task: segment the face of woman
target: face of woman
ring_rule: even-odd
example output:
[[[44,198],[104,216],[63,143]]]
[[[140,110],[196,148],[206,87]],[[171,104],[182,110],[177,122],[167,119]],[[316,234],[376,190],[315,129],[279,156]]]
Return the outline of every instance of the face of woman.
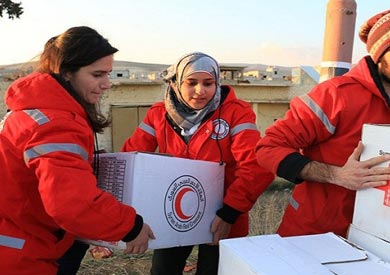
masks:
[[[213,97],[216,91],[216,82],[214,78],[210,74],[203,72],[197,72],[192,74],[185,78],[180,88],[181,94],[186,103],[191,107],[198,110],[203,108]]]
[[[97,103],[104,91],[110,88],[109,74],[112,70],[113,62],[113,55],[110,55],[99,59],[93,63],[89,65],[80,68],[77,72],[71,73],[67,73],[64,78],[69,81],[72,86],[79,95],[87,102],[91,104]]]

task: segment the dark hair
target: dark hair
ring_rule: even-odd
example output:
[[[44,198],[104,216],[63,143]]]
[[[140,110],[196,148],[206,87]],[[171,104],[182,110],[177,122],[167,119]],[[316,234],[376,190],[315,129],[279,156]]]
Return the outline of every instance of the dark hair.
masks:
[[[43,52],[40,57],[38,71],[51,74],[61,78],[67,73],[77,72],[82,67],[87,66],[99,59],[106,56],[111,55],[119,50],[111,46],[107,39],[103,37],[95,30],[89,27],[83,26],[70,28],[60,35],[50,38],[46,43]],[[90,120],[92,127],[95,132],[102,132],[103,128],[107,127],[110,123],[109,119],[105,118],[103,114],[98,110],[98,106],[87,102],[75,92],[69,83],[65,87],[68,91],[83,107],[86,111]]]

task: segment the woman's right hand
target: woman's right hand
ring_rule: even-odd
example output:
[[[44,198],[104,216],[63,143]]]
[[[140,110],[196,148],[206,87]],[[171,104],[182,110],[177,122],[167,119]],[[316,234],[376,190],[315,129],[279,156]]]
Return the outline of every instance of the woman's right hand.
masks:
[[[136,238],[135,239],[131,241],[126,243],[126,248],[124,251],[125,253],[136,254],[141,254],[145,252],[148,248],[148,240],[151,239],[155,239],[153,232],[149,226],[150,225],[148,225],[144,223],[142,228],[140,232]]]

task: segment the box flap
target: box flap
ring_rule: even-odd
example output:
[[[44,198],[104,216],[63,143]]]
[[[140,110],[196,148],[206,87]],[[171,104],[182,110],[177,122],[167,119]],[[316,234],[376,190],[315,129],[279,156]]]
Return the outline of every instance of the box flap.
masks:
[[[284,238],[290,242],[290,243],[303,250],[310,254],[323,264],[330,263],[339,263],[346,262],[359,261],[367,259],[365,251],[355,246],[343,238],[332,233],[326,233],[322,234],[310,235],[291,237]]]
[[[281,238],[279,235],[265,235],[242,238],[230,239],[220,241],[220,256],[219,275],[279,275],[283,274],[294,275],[312,275],[325,274],[348,275],[366,275],[370,274],[381,275],[390,274],[390,263],[386,263],[377,256],[377,254],[359,247],[350,241],[338,236],[333,233],[326,233],[322,234],[298,236]]]
[[[279,275],[283,274],[294,275],[331,275],[332,273],[311,255],[293,245],[285,239],[276,234],[274,235],[268,235],[222,240],[220,242],[220,267],[219,274],[249,274],[272,275]],[[232,273],[232,271],[237,264],[242,267],[239,273]]]
[[[348,239],[352,242],[362,247],[370,252],[375,254],[379,258],[381,259],[377,261],[386,261],[390,263],[390,242],[380,238],[360,228],[354,224],[351,224],[348,231]]]
[[[363,261],[350,262],[346,263],[328,264],[324,265],[327,267],[335,274],[340,275],[371,275],[369,274],[378,275],[390,275],[390,265],[386,263],[376,261],[376,256],[367,251],[368,259]]]

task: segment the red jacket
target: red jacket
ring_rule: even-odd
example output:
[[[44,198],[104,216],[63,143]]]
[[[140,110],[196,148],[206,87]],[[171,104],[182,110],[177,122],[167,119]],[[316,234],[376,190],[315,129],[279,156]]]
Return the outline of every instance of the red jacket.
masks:
[[[97,188],[91,165],[93,157],[94,139],[85,111],[55,79],[47,74],[34,73],[18,80],[10,86],[5,96],[6,103],[10,111],[0,125],[0,165],[1,169],[0,216],[0,269],[2,274],[56,274],[56,261],[71,245],[76,235],[84,238],[116,241],[125,237],[132,229],[135,224],[135,209],[117,202],[115,198]]]
[[[284,119],[279,120],[271,127],[267,129],[265,136],[258,144],[256,150],[258,161],[273,172],[294,182],[299,183],[298,175],[303,167],[308,161],[312,160],[338,166],[343,166],[361,138],[362,124],[367,123],[390,123],[390,110],[389,105],[380,89],[381,85],[376,70],[376,66],[368,56],[362,60],[345,75],[331,79],[317,85],[308,94],[295,98],[291,103],[291,108],[286,114]],[[280,226],[278,233],[284,236],[334,232],[345,237],[349,225],[352,221],[355,196],[355,192],[333,184],[305,181],[296,185]]]
[[[231,237],[244,236],[248,234],[248,211],[252,208],[258,197],[274,179],[274,175],[257,164],[254,152],[254,148],[261,135],[256,128],[255,121],[256,117],[249,104],[236,98],[234,91],[231,87],[223,86],[222,94],[228,94],[226,98],[214,113],[199,126],[187,145],[168,120],[164,103],[160,102],[153,105],[148,111],[143,121],[123,146],[122,151],[145,151],[154,152],[158,147],[159,153],[166,153],[177,157],[218,162],[222,160],[225,164],[225,181],[224,210],[221,216],[232,214],[232,216],[226,218],[235,220],[234,213],[241,213],[232,228]],[[221,127],[218,141],[216,140],[215,125],[221,120]]]

